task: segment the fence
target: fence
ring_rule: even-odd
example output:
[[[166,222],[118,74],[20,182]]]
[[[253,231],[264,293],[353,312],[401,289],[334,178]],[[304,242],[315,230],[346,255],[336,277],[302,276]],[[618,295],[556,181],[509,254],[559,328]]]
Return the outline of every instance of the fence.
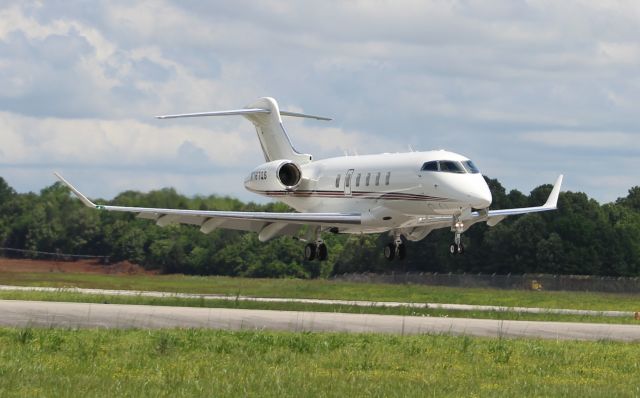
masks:
[[[103,263],[108,264],[109,262],[109,256],[83,255],[77,254],[70,254],[58,252],[48,252],[42,251],[11,248],[0,247],[0,257],[8,256],[7,253],[18,254],[25,258],[41,259],[44,258],[65,261],[72,261],[82,259],[96,259]]]
[[[388,274],[358,273],[335,275],[331,279],[352,282],[402,284],[419,284],[437,286],[487,288],[523,290],[572,291],[583,291],[629,293],[640,293],[640,277],[613,277],[566,275],[533,274],[515,275],[464,274],[414,273],[394,273]]]

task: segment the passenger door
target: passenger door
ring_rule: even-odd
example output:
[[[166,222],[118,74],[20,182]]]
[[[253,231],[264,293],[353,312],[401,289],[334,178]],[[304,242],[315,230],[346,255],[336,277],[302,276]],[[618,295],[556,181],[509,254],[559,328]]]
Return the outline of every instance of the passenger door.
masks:
[[[354,172],[354,169],[349,169],[346,174],[345,176],[344,189],[345,196],[351,196],[352,194],[352,187],[351,185],[352,181],[352,176]]]

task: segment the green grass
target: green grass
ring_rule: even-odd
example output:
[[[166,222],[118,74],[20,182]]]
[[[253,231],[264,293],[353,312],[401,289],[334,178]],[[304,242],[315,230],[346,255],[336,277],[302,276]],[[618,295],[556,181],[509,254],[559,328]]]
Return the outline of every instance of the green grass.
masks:
[[[332,334],[328,333],[238,332],[203,330],[74,330],[28,329],[0,329],[0,397],[37,396],[75,397],[80,396],[186,396],[227,397],[248,396],[271,397],[327,396],[334,397],[357,396],[433,397],[486,396],[555,396],[606,397],[640,396],[640,345],[605,341],[595,342],[565,342],[522,339],[514,340],[428,335],[413,336]]]
[[[295,311],[328,312],[414,316],[457,317],[508,320],[546,321],[571,322],[607,323],[640,325],[640,322],[631,317],[618,317],[575,315],[549,314],[533,314],[502,311],[462,311],[397,307],[385,307],[315,304],[286,302],[274,303],[237,300],[227,300],[167,297],[161,298],[138,296],[95,295],[62,291],[58,292],[0,291],[0,299],[9,300],[19,300],[98,303],[194,307],[217,308],[232,308]]]
[[[603,310],[640,311],[640,295],[582,292],[555,292],[443,287],[437,286],[352,283],[326,280],[274,279],[259,279],[173,275],[154,276],[136,275],[106,275],[59,273],[16,273],[0,272],[0,284],[34,286],[97,288],[195,293],[210,293],[259,297],[314,298],[357,300],[419,302],[451,303],[510,306]]]

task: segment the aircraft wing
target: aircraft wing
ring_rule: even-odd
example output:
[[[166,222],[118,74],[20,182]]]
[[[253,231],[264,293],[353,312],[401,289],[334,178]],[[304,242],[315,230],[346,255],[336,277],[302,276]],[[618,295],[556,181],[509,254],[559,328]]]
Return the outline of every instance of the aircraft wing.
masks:
[[[256,212],[218,211],[133,207],[103,205],[95,204],[84,195],[58,173],[54,173],[58,179],[74,193],[82,202],[85,206],[100,210],[137,213],[137,217],[154,221],[160,226],[180,223],[198,225],[203,233],[208,233],[217,228],[222,228],[258,232],[260,241],[265,241],[281,235],[294,235],[303,225],[328,226],[352,226],[361,224],[361,215],[346,213],[290,213]]]
[[[547,200],[542,206],[522,208],[490,210],[485,214],[474,212],[481,217],[486,217],[486,221],[489,226],[494,226],[508,216],[547,211],[556,210],[561,186],[563,179],[563,175],[560,175],[557,179]]]
[[[476,223],[485,221],[489,226],[494,226],[508,216],[547,211],[556,210],[563,177],[561,174],[557,179],[547,200],[542,206],[521,208],[475,211],[461,214],[458,219],[463,222],[465,231],[470,227]],[[420,239],[434,229],[451,227],[457,219],[452,216],[446,215],[440,215],[438,216],[429,216],[419,219],[417,223],[412,226],[416,227],[416,240]]]

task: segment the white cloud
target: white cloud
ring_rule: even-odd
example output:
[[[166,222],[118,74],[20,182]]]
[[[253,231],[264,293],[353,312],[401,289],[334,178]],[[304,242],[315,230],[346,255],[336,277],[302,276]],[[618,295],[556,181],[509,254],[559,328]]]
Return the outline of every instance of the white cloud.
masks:
[[[611,149],[621,149],[626,150],[634,148],[640,152],[640,145],[637,144],[640,137],[640,132],[631,133],[617,132],[592,132],[562,131],[557,131],[528,132],[520,135],[524,141],[542,144],[553,147],[576,148]]]
[[[41,118],[19,116],[9,113],[0,113],[0,141],[7,152],[1,163],[32,164],[64,164],[69,162],[87,165],[94,164],[106,167],[112,164],[118,167],[151,164],[158,165],[177,160],[181,148],[188,146],[201,149],[211,165],[222,167],[241,165],[245,161],[256,156],[259,147],[255,145],[247,145],[247,132],[239,130],[223,131],[193,126],[184,127],[176,123],[166,124],[160,123],[150,124],[128,119],[120,120]]]
[[[232,169],[251,168],[262,159],[251,124],[239,119],[155,122],[151,115],[238,108],[264,95],[277,98],[283,107],[335,117],[330,124],[286,119],[285,123],[295,147],[318,157],[338,155],[347,150],[362,153],[403,150],[410,144],[419,149],[446,148],[472,157],[499,179],[526,191],[561,169],[578,185],[573,187],[607,201],[615,194],[588,183],[589,177],[606,175],[594,165],[615,162],[637,149],[636,140],[640,131],[636,104],[640,102],[640,37],[637,33],[640,3],[631,1],[542,1],[532,2],[402,1],[256,2],[139,1],[129,2],[7,2],[0,6],[0,141],[0,171],[20,183],[20,189],[39,189],[43,182],[34,170],[48,162],[75,170],[88,169],[117,176],[105,168],[117,159],[120,180],[137,187],[135,175],[144,170],[144,184],[177,183],[190,192],[208,193],[214,180],[229,178]],[[633,181],[635,174],[627,167],[619,167],[618,181]],[[591,162],[583,162],[587,150]]]
[[[26,175],[28,180],[47,181],[54,170],[69,171],[91,181],[83,183],[93,188],[96,195],[108,198],[125,189],[149,190],[169,186],[174,186],[192,194],[224,193],[227,186],[229,193],[250,200],[258,199],[241,192],[243,176],[264,160],[252,125],[247,121],[238,119],[233,128],[219,129],[215,127],[220,118],[208,119],[208,126],[183,120],[171,120],[146,123],[134,120],[71,119],[26,117],[0,111],[0,140],[2,147],[0,154],[0,172],[13,177],[8,180],[19,179]],[[344,150],[368,146],[378,150],[382,145],[366,145],[367,137],[363,134],[343,131],[335,127],[310,126],[300,122],[289,124],[289,117],[285,122],[290,136],[296,147],[320,157],[341,155]],[[96,175],[119,179],[117,181],[95,181]],[[22,168],[28,170],[26,174],[18,171]]]
[[[31,164],[63,164],[70,161],[85,164],[96,164],[108,168],[110,164],[137,166],[148,164],[162,164],[182,157],[191,164],[195,157],[218,167],[237,167],[263,157],[252,125],[242,118],[233,129],[218,129],[215,122],[223,118],[208,118],[208,128],[179,120],[166,120],[149,123],[128,119],[121,120],[40,118],[20,116],[0,111],[0,141],[6,154],[2,159],[2,163]],[[315,126],[301,122],[293,122],[288,118],[283,122],[296,148],[324,157],[339,155],[343,150],[366,146],[368,150],[381,151],[388,146],[389,140],[371,144],[366,135],[358,132],[346,132],[337,127]]]

